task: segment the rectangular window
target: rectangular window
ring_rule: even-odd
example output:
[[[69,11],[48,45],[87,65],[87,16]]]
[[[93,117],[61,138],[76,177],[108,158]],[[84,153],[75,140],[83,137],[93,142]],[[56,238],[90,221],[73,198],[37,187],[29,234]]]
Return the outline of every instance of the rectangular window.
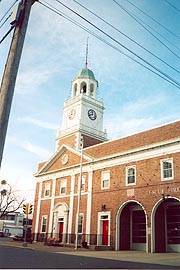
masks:
[[[41,232],[44,233],[46,232],[47,224],[47,216],[42,216],[42,221]]]
[[[170,159],[161,160],[161,180],[170,180],[174,178],[173,167],[173,160],[172,158],[168,158]]]
[[[67,180],[61,180],[60,187],[60,192],[61,196],[62,194],[66,194],[66,192]]]
[[[85,190],[85,176],[83,176],[81,180],[81,192],[84,192]]]
[[[126,185],[134,185],[136,182],[136,167],[134,166],[130,166],[132,167],[127,167],[126,170]]]
[[[83,233],[83,214],[81,214],[79,215],[78,226],[78,233],[81,234]]]
[[[101,189],[108,189],[110,186],[110,171],[105,171],[101,173]]]
[[[44,195],[45,197],[49,197],[50,195],[50,183],[46,183],[48,184],[45,184],[45,191]]]

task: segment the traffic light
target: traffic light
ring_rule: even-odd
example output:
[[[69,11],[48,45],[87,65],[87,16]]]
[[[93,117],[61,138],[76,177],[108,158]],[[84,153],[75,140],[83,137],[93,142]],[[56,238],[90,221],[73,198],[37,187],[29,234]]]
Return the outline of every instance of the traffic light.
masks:
[[[23,213],[27,215],[28,215],[28,204],[23,204]]]
[[[33,205],[30,204],[29,209],[29,214],[32,214],[33,209]]]

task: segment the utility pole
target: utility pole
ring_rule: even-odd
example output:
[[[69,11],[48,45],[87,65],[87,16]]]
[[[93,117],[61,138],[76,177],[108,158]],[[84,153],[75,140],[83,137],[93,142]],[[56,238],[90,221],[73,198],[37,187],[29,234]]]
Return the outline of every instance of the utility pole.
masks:
[[[76,228],[75,236],[76,234],[75,243],[75,250],[79,249],[78,248],[78,229],[80,214],[80,207],[81,195],[82,179],[82,173],[83,157],[83,137],[81,137],[81,146],[80,144],[81,149],[80,164],[80,174],[78,184],[78,199],[77,206],[76,223],[76,227],[75,230]]]
[[[1,166],[2,159],[8,124],[9,118],[14,91],[18,70],[22,51],[26,32],[30,13],[31,7],[36,0],[23,0],[19,3],[19,7],[16,18],[13,23],[15,23],[15,27],[13,36],[8,56],[5,67],[1,85],[0,92],[0,168]]]

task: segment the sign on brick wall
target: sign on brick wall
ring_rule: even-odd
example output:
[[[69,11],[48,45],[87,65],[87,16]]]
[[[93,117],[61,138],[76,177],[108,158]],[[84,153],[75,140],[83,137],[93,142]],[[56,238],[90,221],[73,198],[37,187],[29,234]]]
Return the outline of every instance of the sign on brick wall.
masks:
[[[127,198],[134,198],[135,197],[134,194],[134,189],[127,189]]]

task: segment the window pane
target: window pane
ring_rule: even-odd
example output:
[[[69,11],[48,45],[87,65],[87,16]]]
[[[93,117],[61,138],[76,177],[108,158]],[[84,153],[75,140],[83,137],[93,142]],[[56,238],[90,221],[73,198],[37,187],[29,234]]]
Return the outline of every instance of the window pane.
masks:
[[[109,180],[104,180],[103,183],[103,188],[108,188],[109,186]]]
[[[83,216],[79,216],[78,225],[78,233],[82,233],[83,225]]]
[[[172,164],[169,162],[163,162],[163,168],[166,169],[172,168]]]
[[[65,194],[66,192],[66,180],[61,180],[61,184],[60,191],[61,194]]]
[[[101,181],[102,187],[103,188],[109,188],[110,184],[110,171],[104,171],[106,172],[102,172],[101,177],[102,181],[101,179],[102,183]]]
[[[127,177],[127,183],[130,184],[135,183],[135,168],[129,168],[127,172],[128,176]]]
[[[50,184],[49,183],[45,185],[45,196],[49,196],[50,194]]]
[[[62,187],[61,190],[61,194],[64,194],[66,192],[66,188],[64,187]]]
[[[45,192],[45,196],[49,196],[50,193],[49,190],[46,190]]]
[[[172,163],[170,162],[165,161],[164,163],[163,161],[163,177],[166,178],[171,178],[172,176]]]
[[[42,232],[46,232],[46,231],[47,217],[43,217],[42,222]]]

